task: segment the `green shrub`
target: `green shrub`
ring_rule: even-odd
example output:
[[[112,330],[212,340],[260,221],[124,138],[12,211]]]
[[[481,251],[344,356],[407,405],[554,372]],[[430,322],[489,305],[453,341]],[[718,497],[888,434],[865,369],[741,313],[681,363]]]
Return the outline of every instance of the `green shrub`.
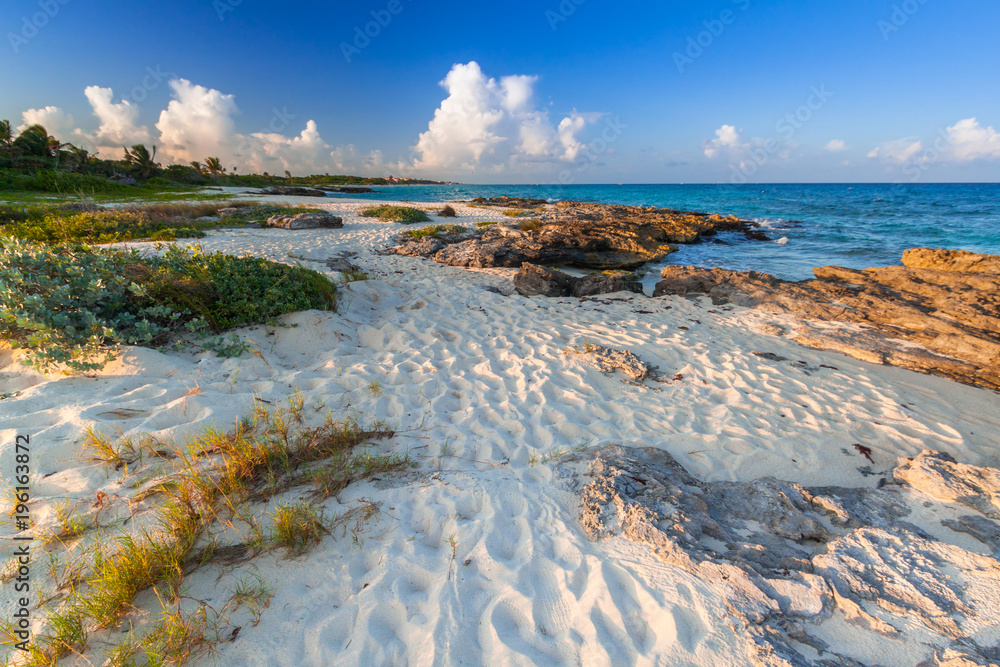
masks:
[[[516,218],[527,217],[533,213],[531,211],[519,209],[508,209],[503,211],[503,215],[507,217],[512,217]]]
[[[266,222],[270,217],[278,215],[287,216],[294,216],[312,210],[305,207],[291,207],[271,205],[263,205],[237,203],[228,205],[235,210],[228,213],[224,219],[226,224],[258,224],[262,227],[266,227]]]
[[[282,314],[312,309],[336,310],[336,286],[320,273],[251,257],[240,258],[221,254],[201,255],[171,247],[163,256],[144,257],[138,252],[74,245],[45,246],[0,237],[0,337],[29,352],[24,362],[44,372],[61,363],[74,371],[96,371],[113,358],[117,345],[160,346],[181,332],[202,336],[249,324],[275,321]]]
[[[436,238],[440,238],[440,234],[457,235],[466,233],[467,229],[460,225],[449,225],[439,224],[428,226],[423,228],[404,232],[404,235],[414,239],[418,239],[427,237]]]
[[[50,243],[108,243],[133,240],[170,241],[181,238],[204,238],[206,230],[249,224],[262,224],[272,215],[301,213],[303,209],[283,207],[210,203],[175,203],[151,203],[106,209],[81,203],[52,207],[26,207],[0,206],[0,233],[26,240]],[[220,209],[227,206],[236,210],[222,220],[204,220],[203,217],[215,217]]]
[[[410,207],[383,205],[377,207],[366,209],[361,212],[362,217],[371,217],[378,218],[384,221],[391,221],[406,224],[411,224],[430,221],[430,219],[424,211]]]

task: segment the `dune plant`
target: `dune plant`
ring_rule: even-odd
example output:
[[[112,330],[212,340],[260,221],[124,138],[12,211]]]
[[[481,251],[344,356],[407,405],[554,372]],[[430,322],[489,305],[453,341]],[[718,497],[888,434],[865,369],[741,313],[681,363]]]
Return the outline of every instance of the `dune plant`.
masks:
[[[443,234],[452,235],[458,235],[466,233],[467,229],[463,226],[454,224],[450,225],[438,224],[404,232],[405,236],[415,239],[419,239],[427,237],[438,238]]]
[[[313,309],[336,310],[336,286],[321,273],[257,258],[214,254],[200,255],[174,247],[161,256],[143,256],[140,252],[66,245],[46,246],[0,238],[0,336],[29,351],[24,362],[44,372],[62,364],[74,371],[97,371],[113,358],[119,345],[160,346],[180,334],[201,336],[255,323],[274,323],[281,314]]]
[[[413,224],[423,222],[428,222],[431,220],[424,211],[410,207],[385,205],[375,207],[366,209],[361,212],[362,217],[371,217],[380,219],[386,221],[397,222],[403,224]]]

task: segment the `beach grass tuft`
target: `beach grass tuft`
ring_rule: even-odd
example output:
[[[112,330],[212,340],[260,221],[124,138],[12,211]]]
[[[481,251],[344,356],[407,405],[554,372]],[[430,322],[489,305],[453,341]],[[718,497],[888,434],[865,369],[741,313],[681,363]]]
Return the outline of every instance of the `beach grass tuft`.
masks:
[[[84,555],[65,567],[73,576],[61,576],[53,559],[52,577],[58,589],[68,591],[51,611],[27,664],[53,665],[68,654],[82,654],[89,649],[90,636],[126,622],[133,630],[105,653],[105,664],[182,664],[213,649],[233,611],[244,607],[258,624],[274,593],[260,576],[242,577],[229,601],[219,612],[187,595],[183,586],[186,576],[212,563],[235,565],[269,549],[284,549],[290,558],[303,555],[336,529],[352,532],[356,543],[361,543],[360,531],[378,514],[378,507],[368,501],[338,516],[327,517],[320,503],[358,479],[407,468],[411,462],[406,455],[374,455],[362,446],[396,434],[379,423],[365,429],[353,418],[337,422],[329,413],[319,425],[309,426],[305,399],[296,392],[279,408],[259,407],[228,432],[210,428],[185,443],[172,444],[172,456],[157,456],[154,477],[165,481],[136,502],[153,502],[153,520],[110,539],[99,535],[77,550]],[[151,590],[162,606],[158,619],[144,635],[135,634],[145,615],[137,606],[136,597]],[[271,513],[252,509],[279,494],[312,484],[312,499],[278,504]],[[109,467],[124,459],[140,469],[147,465],[141,458],[121,457],[121,440],[98,435]],[[235,527],[242,524],[243,544],[221,545],[218,531]],[[149,436],[131,439],[130,451],[169,447]],[[59,513],[58,524],[73,520],[69,505]],[[271,517],[274,530],[267,531],[261,519]],[[191,612],[191,601],[199,605]]]

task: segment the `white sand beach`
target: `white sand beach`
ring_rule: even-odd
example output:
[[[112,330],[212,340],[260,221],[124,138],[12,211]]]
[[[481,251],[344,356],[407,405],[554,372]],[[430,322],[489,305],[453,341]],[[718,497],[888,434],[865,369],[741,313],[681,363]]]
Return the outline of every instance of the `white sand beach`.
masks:
[[[19,353],[0,350],[0,393],[15,394],[0,402],[0,438],[5,466],[16,435],[30,434],[34,459],[33,512],[39,528],[55,521],[53,504],[68,497],[89,508],[99,492],[124,506],[145,480],[142,466],[119,472],[81,457],[81,436],[86,426],[179,441],[213,425],[226,430],[261,401],[278,406],[301,391],[308,419],[356,417],[361,425],[383,419],[398,435],[375,446],[379,452],[411,453],[415,468],[353,484],[324,506],[332,516],[372,501],[380,515],[357,532],[337,531],[305,556],[288,560],[278,551],[235,566],[207,565],[184,580],[186,596],[221,609],[238,578],[254,571],[272,586],[275,595],[255,626],[247,610],[236,611],[231,624],[242,629],[197,665],[775,665],[732,613],[726,587],[664,561],[647,545],[618,536],[592,542],[580,524],[580,492],[571,482],[587,453],[609,445],[663,449],[701,482],[750,482],[767,476],[812,487],[876,488],[901,459],[934,449],[968,465],[1000,468],[1000,398],[995,392],[807,348],[760,330],[775,317],[698,298],[616,294],[586,299],[528,299],[513,292],[513,269],[463,270],[420,259],[378,254],[404,227],[358,216],[368,201],[292,199],[288,203],[321,207],[344,217],[344,229],[296,231],[252,228],[215,231],[193,243],[206,251],[257,255],[326,272],[325,260],[346,251],[371,279],[343,286],[338,313],[311,311],[283,317],[283,327],[259,326],[236,331],[259,352],[235,358],[130,347],[96,376],[42,376],[18,363]],[[911,666],[931,658],[947,643],[940,634],[901,613],[895,639],[861,627],[837,606],[810,620],[809,633],[826,641],[835,655],[866,665]],[[994,558],[990,545],[941,526],[940,519],[968,514],[968,509],[912,493],[910,522],[963,553]],[[660,369],[670,382],[630,384],[620,374],[606,375],[570,350],[588,343],[631,352]],[[975,604],[954,613],[961,630],[985,647],[1000,644],[1000,580],[990,589],[968,581]],[[500,219],[498,211],[455,204],[460,225]],[[135,601],[140,610],[156,610],[156,599],[147,591]],[[864,611],[889,622],[889,614],[872,602]],[[35,575],[44,581],[44,559],[38,558]],[[801,646],[802,655],[821,660],[815,649]],[[115,630],[94,637],[112,642]],[[855,445],[871,449],[870,463]],[[89,664],[83,655],[65,664]],[[273,502],[301,496],[294,490]]]

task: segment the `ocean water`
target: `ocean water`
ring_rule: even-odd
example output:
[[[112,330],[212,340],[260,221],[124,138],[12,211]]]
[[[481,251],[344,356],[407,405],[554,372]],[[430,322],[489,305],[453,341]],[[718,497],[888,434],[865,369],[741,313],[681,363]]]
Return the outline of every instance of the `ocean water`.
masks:
[[[380,193],[360,196],[376,200],[451,201],[504,195],[545,199],[650,206],[737,216],[760,223],[771,238],[770,242],[748,241],[742,234],[720,234],[716,239],[682,248],[667,263],[768,272],[791,281],[812,278],[812,267],[834,265],[858,269],[876,266],[898,265],[903,251],[912,247],[952,248],[1000,255],[1000,184],[824,184],[818,185],[636,185],[507,186],[491,185],[396,186],[379,188]]]

